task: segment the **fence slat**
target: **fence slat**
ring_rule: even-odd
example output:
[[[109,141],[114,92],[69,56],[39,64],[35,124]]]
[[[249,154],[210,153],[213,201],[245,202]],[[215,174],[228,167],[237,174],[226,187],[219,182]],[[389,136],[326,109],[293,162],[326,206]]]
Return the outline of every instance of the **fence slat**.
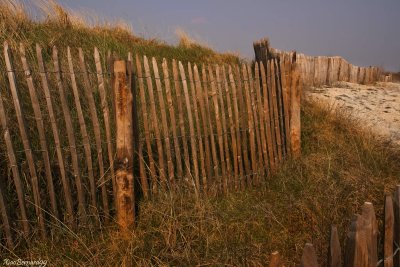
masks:
[[[215,139],[213,127],[213,123],[212,121],[210,108],[211,106],[209,103],[209,87],[208,85],[209,83],[205,66],[203,64],[202,69],[202,70],[203,92],[201,92],[204,99],[205,106],[205,110],[207,122],[208,136],[210,136],[210,140],[211,150],[214,168],[213,166],[214,178],[216,181],[217,179],[217,188],[221,187],[222,182],[222,178],[220,174],[219,173],[219,163],[218,159]]]
[[[160,77],[156,60],[154,57],[152,59],[153,69],[155,77],[157,91],[161,116],[162,127],[164,138],[167,162],[169,178],[169,185],[173,184],[175,179],[174,176],[174,166],[172,160],[171,147],[169,135],[169,131],[167,123],[166,111],[164,101],[164,96],[162,90],[162,86]]]
[[[300,141],[301,135],[301,128],[300,107],[301,96],[300,75],[295,65],[291,76],[291,98],[290,96],[291,101],[290,105],[291,105],[290,127],[291,145],[291,153],[294,158],[298,158],[301,153],[301,145]]]
[[[21,42],[20,46],[21,60],[25,74],[26,79],[28,87],[33,110],[34,112],[36,124],[39,136],[39,140],[45,169],[45,174],[47,182],[47,187],[49,195],[52,213],[55,218],[54,222],[57,223],[57,220],[59,217],[56,201],[53,180],[50,163],[44,127],[42,114],[39,103],[31,72],[26,58],[26,53],[25,48]]]
[[[70,48],[67,48],[67,53],[69,69],[71,81],[72,91],[74,96],[75,106],[77,113],[83,145],[87,168],[90,187],[91,202],[92,208],[92,212],[96,213],[97,207],[96,188],[93,171],[93,166],[91,150],[89,138],[85,122],[81,105],[80,98],[76,81],[76,78],[74,70]]]
[[[220,105],[221,116],[220,118],[222,122],[222,130],[224,143],[225,157],[227,176],[227,180],[226,185],[228,190],[228,188],[229,184],[227,183],[231,182],[231,163],[229,149],[230,148],[228,144],[228,132],[226,120],[225,106],[224,102],[223,91],[223,87],[219,65],[215,65],[216,76],[216,80],[218,95],[218,97]]]
[[[29,233],[29,225],[27,217],[26,208],[22,184],[19,171],[18,169],[15,155],[14,150],[10,136],[9,129],[8,129],[6,116],[4,108],[2,95],[0,93],[0,124],[2,125],[2,129],[5,135],[3,135],[6,146],[7,153],[11,170],[12,170],[13,178],[18,200],[20,216],[20,219],[22,223],[24,236],[27,237]]]
[[[269,265],[267,266],[272,267],[280,267],[284,266],[282,264],[280,255],[278,251],[275,251],[271,253]]]
[[[393,255],[394,249],[393,251],[394,223],[394,213],[392,197],[388,194],[385,199],[385,210],[384,231],[384,266],[387,267],[393,267]]]
[[[277,150],[277,162],[280,164],[282,161],[282,151],[281,132],[279,120],[279,115],[277,98],[279,97],[277,96],[278,90],[278,84],[276,78],[277,78],[277,74],[275,66],[275,60],[271,60],[270,63],[271,88],[272,92],[272,100],[274,119],[275,134],[275,138]]]
[[[127,66],[128,84],[128,88],[132,93],[132,109],[133,137],[134,155],[135,159],[138,154],[139,142],[140,144],[139,135],[139,125],[137,109],[137,98],[136,73],[136,69],[133,63],[132,53],[128,52]]]
[[[45,238],[46,236],[46,232],[41,204],[39,186],[37,174],[32,151],[28,135],[27,134],[26,127],[21,107],[17,90],[15,74],[13,68],[11,60],[10,50],[7,41],[4,44],[4,53],[6,64],[8,78],[11,92],[13,100],[14,107],[17,119],[20,133],[26,157],[28,164],[32,186],[34,202],[35,210],[37,215],[42,237]]]
[[[137,158],[139,164],[139,168],[140,184],[144,198],[148,200],[149,194],[149,186],[146,171],[145,161],[143,157],[143,143],[140,137],[139,121],[138,112],[138,93],[139,88],[137,87],[138,75],[137,67],[133,62],[132,54],[129,51],[128,56],[128,73],[129,77],[128,79],[131,86],[132,93],[133,99],[133,109],[132,114],[133,118],[134,146],[134,162]]]
[[[364,229],[364,219],[359,215],[354,215],[347,235],[347,239],[345,253],[345,257],[344,266],[349,267],[368,266],[368,250],[366,241],[366,237]]]
[[[280,67],[280,63],[278,59],[275,59],[276,82],[277,86],[276,85],[277,91],[277,96],[278,114],[280,129],[281,142],[282,158],[285,159],[286,157],[285,135],[285,131],[283,103],[283,97],[282,80],[282,76]]]
[[[247,110],[248,122],[248,129],[250,142],[251,158],[252,168],[250,177],[248,179],[248,186],[252,185],[251,184],[251,176],[254,180],[254,175],[257,171],[258,166],[258,162],[256,154],[256,149],[254,127],[253,112],[252,107],[252,103],[250,94],[249,81],[247,69],[247,65],[243,64],[242,67],[243,78],[244,84],[245,98]]]
[[[203,140],[201,132],[201,128],[197,101],[195,83],[193,77],[193,73],[191,64],[189,61],[188,66],[188,74],[191,91],[193,107],[193,111],[195,120],[196,128],[198,143],[199,159],[200,163],[201,175],[201,181],[202,181],[206,180],[207,172],[206,174],[205,163],[205,158],[204,153]],[[200,180],[197,186],[198,190],[200,190]]]
[[[117,146],[116,165],[116,189],[117,197],[116,199],[117,221],[122,230],[127,230],[133,226],[135,222],[135,208],[134,189],[133,158],[134,154],[132,112],[133,98],[132,93],[127,84],[127,76],[126,61],[114,61],[114,68],[115,78],[113,84],[113,88],[115,96],[116,118],[116,142]]]
[[[362,207],[362,216],[364,220],[364,226],[366,237],[366,242],[368,253],[368,262],[369,266],[373,266],[375,267],[377,262],[378,262],[378,248],[377,243],[378,231],[378,227],[376,219],[375,214],[374,208],[371,202],[365,202]]]
[[[217,91],[215,83],[216,82],[214,78],[213,72],[213,68],[210,66],[208,66],[209,76],[211,89],[212,91],[212,99],[214,106],[214,110],[217,130],[218,140],[220,159],[222,170],[222,188],[224,193],[227,193],[227,172],[225,158],[224,147],[223,132],[221,122],[221,118],[219,109]]]
[[[102,194],[102,200],[105,222],[109,222],[109,210],[108,197],[106,185],[107,180],[105,176],[104,167],[103,154],[101,145],[102,141],[99,121],[96,109],[96,106],[92,91],[93,91],[90,82],[85,61],[83,52],[81,48],[78,49],[80,66],[82,72],[84,84],[84,89],[86,97],[88,101],[92,124],[95,136],[95,141],[97,153],[97,157],[99,166],[99,178],[97,182],[101,188]]]
[[[79,219],[83,222],[86,222],[85,197],[84,196],[83,187],[80,174],[76,145],[73,126],[70,111],[66,99],[63,83],[61,75],[58,57],[58,50],[54,45],[53,50],[53,60],[55,73],[56,77],[56,81],[58,89],[66,127],[72,161],[73,173],[77,190],[78,200]]]
[[[266,139],[265,122],[263,104],[262,98],[261,96],[260,79],[260,75],[259,66],[257,62],[255,64],[255,81],[254,81],[256,97],[256,113],[258,113],[259,117],[259,128],[261,141],[261,145],[258,149],[262,152],[263,156],[264,162],[265,167],[261,168],[265,170],[268,169],[269,164],[268,157],[267,144]]]
[[[186,170],[186,176],[190,176],[190,168],[189,153],[188,149],[187,138],[185,128],[184,116],[183,99],[180,82],[179,77],[179,73],[177,63],[175,59],[173,59],[172,62],[173,77],[174,81],[174,86],[176,94],[178,109],[178,118],[181,138],[182,140],[183,151],[184,153],[183,169]]]
[[[39,70],[42,86],[44,93],[46,101],[47,110],[49,114],[55,145],[57,157],[58,164],[61,178],[65,200],[66,208],[66,213],[64,216],[70,228],[74,228],[74,218],[73,203],[71,195],[70,183],[66,175],[64,161],[59,134],[52,102],[52,98],[50,92],[48,84],[47,74],[43,60],[42,49],[37,43],[36,47],[36,51],[38,60]]]
[[[313,245],[309,243],[306,243],[304,248],[303,251],[303,252],[300,265],[302,267],[318,267],[318,265],[316,253]]]
[[[341,267],[342,265],[342,259],[341,248],[339,240],[337,228],[336,226],[332,226],[331,229],[330,241],[329,245],[328,254],[328,267]]]
[[[146,143],[146,147],[149,160],[149,166],[152,189],[153,193],[156,193],[158,186],[157,182],[157,178],[154,159],[153,156],[151,143],[150,136],[150,128],[149,130],[150,124],[149,115],[147,109],[147,104],[146,104],[143,74],[141,60],[140,62],[140,58],[136,53],[136,65],[139,84],[140,97],[142,114],[143,118],[143,124]],[[141,161],[144,161],[143,156],[139,155],[141,157]]]
[[[176,126],[176,121],[174,107],[171,90],[170,79],[167,60],[164,57],[162,65],[163,70],[164,82],[166,92],[167,102],[170,118],[173,137],[174,143],[174,150],[176,162],[177,170],[177,176],[182,179],[183,174],[182,161],[180,148],[179,143]]]
[[[238,105],[237,90],[236,85],[232,71],[232,67],[230,65],[228,71],[229,78],[229,82],[231,86],[232,92],[232,97],[234,116],[234,122],[233,126],[235,130],[236,140],[237,145],[236,148],[237,149],[236,154],[237,159],[236,160],[238,166],[239,172],[239,176],[238,174],[235,178],[235,189],[236,191],[239,187],[239,179],[245,178],[244,177],[243,163],[242,161],[241,140],[240,125],[239,110]],[[234,135],[233,131],[231,134]]]
[[[273,139],[273,135],[270,118],[270,112],[269,97],[267,85],[266,70],[265,70],[263,62],[260,62],[260,68],[261,78],[263,97],[263,110],[265,122],[264,121],[267,140],[268,152],[268,159],[269,157],[268,163],[271,172],[275,172],[276,170],[273,147],[274,146]]]
[[[5,188],[3,181],[0,181],[0,211],[2,219],[3,224],[2,225],[3,230],[5,234],[7,245],[7,247],[11,250],[13,250],[14,244],[13,238],[11,232],[11,231],[7,209],[7,205],[5,201],[6,200],[4,196]]]
[[[196,143],[196,138],[194,130],[193,119],[190,102],[187,83],[185,72],[184,68],[181,62],[179,62],[180,77],[181,77],[186,106],[188,116],[189,128],[191,142],[192,158],[193,165],[194,169],[194,174],[191,174],[192,177],[189,178],[193,179],[193,185],[195,188],[195,192],[198,196],[199,190],[199,173],[197,156]],[[189,162],[186,163],[189,164]]]
[[[241,134],[242,143],[241,141],[242,149],[243,153],[242,154],[244,165],[244,175],[241,179],[240,184],[243,189],[246,183],[250,185],[251,183],[251,169],[248,150],[248,146],[247,131],[248,133],[247,124],[248,126],[247,111],[246,104],[243,92],[243,86],[240,69],[239,65],[235,65],[234,73],[235,71],[236,80],[238,84],[237,89],[237,97],[239,100],[239,112],[241,120],[240,121],[239,131],[243,134]]]
[[[225,66],[222,66],[222,74],[225,91],[225,93],[227,105],[229,129],[231,137],[231,143],[230,147],[232,148],[233,157],[232,158],[233,164],[234,176],[232,181],[230,181],[230,186],[235,189],[236,189],[236,182],[238,178],[239,173],[238,160],[237,144],[236,137],[235,125],[234,124],[232,106],[231,101],[231,97],[229,85],[227,78],[227,74],[225,68]]]
[[[197,99],[199,104],[201,116],[202,124],[202,133],[199,130],[200,134],[204,135],[204,142],[205,148],[204,146],[205,160],[205,167],[207,171],[207,175],[203,177],[202,184],[204,193],[205,192],[207,192],[208,188],[207,176],[209,180],[210,179],[212,175],[211,166],[210,143],[208,138],[209,134],[209,123],[207,117],[206,111],[204,107],[204,95],[199,73],[197,65],[194,65],[194,78],[196,89]]]
[[[397,185],[395,190],[394,199],[394,212],[395,216],[394,239],[394,243],[397,248],[399,248],[400,246],[400,185]],[[394,259],[394,266],[400,266],[400,250],[396,255]]]
[[[271,69],[271,61],[270,59],[267,63],[266,69],[268,96],[269,115],[271,134],[272,132],[273,160],[273,164],[277,169],[278,165],[278,154],[277,145],[276,130],[274,109],[273,92],[273,75]]]
[[[144,64],[145,74],[147,82],[147,86],[148,90],[150,103],[151,107],[150,106],[152,120],[153,128],[155,132],[155,136],[157,145],[158,159],[158,165],[160,177],[160,183],[163,189],[165,189],[166,181],[165,169],[164,158],[163,148],[161,140],[160,130],[159,130],[155,103],[153,86],[148,60],[146,56],[144,56]]]
[[[288,61],[287,57],[284,57],[281,62],[281,69],[282,83],[283,105],[284,124],[285,134],[286,156],[290,155],[290,120],[289,116],[290,112],[290,104],[288,94],[289,96],[290,84],[290,79],[288,79],[288,78],[290,74],[290,65]]]
[[[258,167],[256,171],[257,175],[254,179],[254,182],[257,186],[260,182],[260,178],[262,174],[263,174],[265,170],[263,166],[263,151],[262,147],[261,136],[259,127],[258,110],[258,104],[255,91],[255,79],[253,79],[252,68],[248,64],[247,69],[249,82],[250,94],[253,115],[254,129],[256,140],[257,163]]]
[[[100,57],[97,47],[94,47],[94,57],[96,68],[97,77],[98,83],[98,87],[100,95],[101,100],[101,104],[103,112],[104,123],[106,136],[107,148],[109,163],[110,172],[112,181],[114,199],[116,196],[116,192],[114,164],[114,158],[112,138],[111,133],[111,129],[110,114],[109,105],[107,101],[108,97],[105,89],[105,85]]]

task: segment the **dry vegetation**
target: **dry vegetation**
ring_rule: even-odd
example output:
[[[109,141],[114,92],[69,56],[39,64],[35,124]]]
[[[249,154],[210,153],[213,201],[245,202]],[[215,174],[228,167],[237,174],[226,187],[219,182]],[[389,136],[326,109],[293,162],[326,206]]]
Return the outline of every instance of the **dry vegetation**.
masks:
[[[367,200],[374,202],[378,218],[382,218],[384,193],[390,193],[398,181],[400,170],[398,163],[400,157],[399,153],[388,149],[386,145],[379,142],[356,121],[350,118],[348,113],[310,102],[304,102],[302,111],[303,127],[303,158],[299,161],[287,162],[281,172],[267,180],[262,188],[245,190],[223,198],[215,197],[200,200],[178,194],[161,196],[157,199],[141,203],[140,216],[136,230],[129,236],[120,236],[113,228],[104,228],[100,231],[90,230],[74,234],[64,229],[54,235],[54,241],[35,241],[26,249],[14,252],[18,257],[40,258],[49,260],[50,265],[114,266],[119,265],[172,265],[189,266],[200,265],[265,265],[268,261],[268,255],[274,250],[280,250],[288,267],[299,261],[304,243],[313,242],[323,265],[327,250],[330,225],[336,224],[341,234],[342,243],[352,214],[359,211],[363,202]],[[382,224],[379,232],[383,233]]]
[[[122,21],[111,23],[104,21],[93,15],[84,14],[71,10],[67,10],[61,6],[54,0],[36,0],[34,6],[24,6],[22,1],[14,0],[0,0],[0,44],[7,40],[12,46],[17,47],[18,43],[22,42],[28,47],[33,47],[37,42],[44,47],[50,47],[55,46],[62,48],[67,46],[74,47],[80,46],[85,50],[92,50],[94,46],[98,47],[101,53],[105,54],[107,50],[111,50],[122,56],[126,56],[128,52],[132,52],[151,57],[154,56],[158,58],[174,58],[183,62],[206,63],[204,62],[223,63],[236,63],[240,60],[237,55],[230,53],[223,54],[218,53],[207,47],[194,43],[190,46],[182,45],[187,43],[188,35],[184,34],[177,37],[182,37],[179,45],[173,46],[156,39],[147,40],[133,34],[132,27],[128,24]]]
[[[153,200],[141,203],[137,229],[129,236],[121,236],[110,225],[95,231],[89,228],[76,233],[63,226],[52,232],[52,240],[34,240],[28,245],[22,245],[13,253],[4,248],[0,249],[4,258],[45,259],[49,262],[48,266],[87,266],[174,265],[183,266],[206,265],[250,265],[259,266],[267,264],[270,252],[279,249],[288,267],[298,262],[305,242],[314,242],[323,266],[327,248],[330,225],[337,224],[342,242],[352,214],[358,211],[362,203],[367,200],[374,202],[379,218],[382,218],[384,194],[392,191],[400,176],[400,152],[390,150],[387,145],[380,142],[347,113],[312,102],[304,102],[302,106],[302,160],[287,162],[278,174],[267,179],[262,187],[229,194],[226,198],[214,197],[198,199],[181,194],[165,195]],[[135,36],[126,28],[102,25],[88,27],[81,18],[72,16],[54,2],[53,10],[44,15],[45,21],[39,22],[31,19],[24,7],[12,1],[0,1],[0,44],[6,39],[15,45],[23,41],[28,47],[38,43],[44,46],[56,45],[61,47],[78,45],[89,51],[96,45],[102,52],[112,49],[123,55],[130,51],[157,57],[175,58],[182,61],[231,63],[239,60],[236,56],[219,54],[208,48],[196,44],[185,37],[176,48],[157,40],[145,40]],[[379,232],[383,233],[382,224]]]

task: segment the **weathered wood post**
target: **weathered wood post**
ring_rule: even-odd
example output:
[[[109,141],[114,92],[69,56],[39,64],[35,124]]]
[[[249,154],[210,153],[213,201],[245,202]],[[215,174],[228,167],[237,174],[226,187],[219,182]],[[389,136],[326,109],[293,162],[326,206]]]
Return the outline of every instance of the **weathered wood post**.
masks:
[[[301,100],[302,88],[300,74],[298,70],[298,66],[295,62],[292,68],[293,68],[291,75],[291,104],[290,125],[291,147],[291,153],[294,158],[299,158],[301,154],[301,117],[300,113],[301,105]]]
[[[127,74],[126,61],[119,60],[114,62],[114,71],[113,88],[115,97],[116,121],[116,138],[117,152],[115,165],[116,173],[116,198],[117,222],[120,226],[122,230],[126,230],[134,225],[135,215],[134,183],[133,170],[133,120],[132,113],[133,97],[128,85],[127,84]]]

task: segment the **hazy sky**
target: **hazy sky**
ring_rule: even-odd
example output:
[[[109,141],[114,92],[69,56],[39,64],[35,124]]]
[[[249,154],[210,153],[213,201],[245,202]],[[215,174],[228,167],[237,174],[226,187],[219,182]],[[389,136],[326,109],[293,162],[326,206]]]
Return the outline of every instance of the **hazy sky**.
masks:
[[[73,9],[96,14],[103,19],[114,21],[122,19],[131,24],[135,33],[147,38],[157,37],[170,43],[176,43],[175,29],[179,27],[195,38],[200,40],[218,51],[228,51],[239,52],[243,57],[254,58],[252,42],[263,37],[269,37],[273,47],[284,50],[295,50],[311,55],[338,55],[342,56],[354,64],[362,66],[375,65],[382,66],[389,70],[400,71],[400,0],[263,0],[158,0],[144,0],[140,1],[132,0],[60,0],[60,4]]]

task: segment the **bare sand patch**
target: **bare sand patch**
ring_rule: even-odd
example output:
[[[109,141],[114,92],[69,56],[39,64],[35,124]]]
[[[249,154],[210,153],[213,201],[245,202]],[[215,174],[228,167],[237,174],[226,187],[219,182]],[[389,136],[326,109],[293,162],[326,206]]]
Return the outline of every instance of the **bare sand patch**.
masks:
[[[353,115],[365,122],[367,127],[383,138],[387,138],[393,141],[393,143],[400,146],[400,83],[378,83],[374,85],[364,85],[342,82],[338,82],[331,87],[313,88],[306,91],[306,96],[319,101],[323,101],[340,108],[351,110]]]

